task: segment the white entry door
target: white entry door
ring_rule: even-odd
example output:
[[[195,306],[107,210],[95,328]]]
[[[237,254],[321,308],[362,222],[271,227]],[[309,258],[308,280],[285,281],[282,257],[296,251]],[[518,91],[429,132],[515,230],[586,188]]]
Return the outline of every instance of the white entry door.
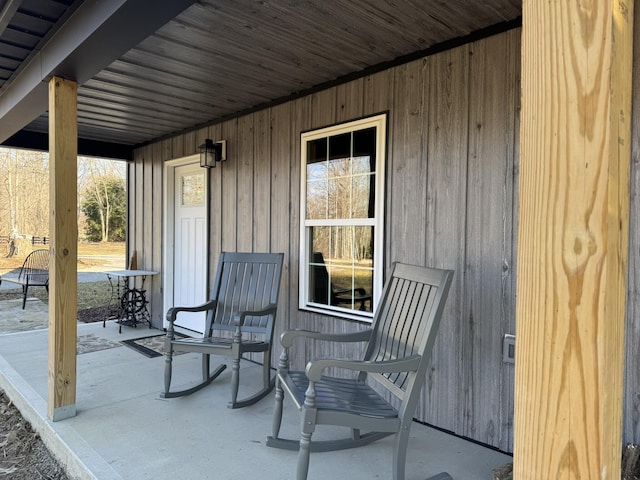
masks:
[[[208,207],[207,171],[195,163],[173,167],[173,189],[173,211],[172,232],[173,239],[172,278],[166,280],[172,285],[172,306],[193,306],[204,303],[208,297],[207,273],[208,269]],[[189,334],[204,333],[205,312],[181,312],[175,323],[177,331]]]

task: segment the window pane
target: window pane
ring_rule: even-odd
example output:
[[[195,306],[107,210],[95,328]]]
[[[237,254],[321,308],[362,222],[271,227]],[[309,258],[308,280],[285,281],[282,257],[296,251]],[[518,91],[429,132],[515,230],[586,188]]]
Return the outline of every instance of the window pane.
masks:
[[[312,252],[320,252],[323,256],[323,258],[329,258],[330,254],[329,250],[331,231],[331,227],[310,227],[310,231],[311,249]],[[319,262],[323,264],[323,261]]]
[[[327,176],[327,163],[323,161],[324,162],[320,162],[312,163],[307,165],[307,182],[326,182]]]
[[[329,219],[374,218],[375,194],[375,127],[349,133],[336,135],[307,142],[307,196],[306,219]]]
[[[332,288],[332,305],[352,310],[366,311],[371,312],[372,308],[371,294],[373,285],[373,271],[370,269],[358,269],[351,267],[345,267],[333,266],[330,271],[330,275]]]
[[[339,226],[341,227],[309,227],[311,249],[308,272],[309,298],[312,302],[344,308],[371,312],[373,307],[371,299],[373,288],[373,227]]]
[[[331,160],[343,158],[349,158],[351,155],[351,133],[346,133],[344,134],[336,135],[329,137],[329,159]]]
[[[309,298],[311,302],[327,305],[330,305],[329,288],[329,280],[328,271],[324,259],[324,253],[319,251],[314,251],[309,265]]]
[[[351,196],[352,196],[350,218],[374,218],[375,214],[374,208],[375,206],[375,174],[366,174],[352,177],[352,181]]]
[[[350,177],[333,177],[328,180],[328,199],[327,218],[332,219],[341,219],[350,218]]]
[[[375,173],[375,160],[373,156],[359,156],[353,157],[352,164],[352,175],[360,175],[364,174]]]
[[[374,227],[370,226],[359,226],[354,228],[355,235],[354,240],[354,262],[358,268],[373,268],[374,250]]]
[[[318,162],[323,162],[327,160],[327,138],[322,138],[320,139],[314,140],[307,142],[307,164],[310,164]]]
[[[351,176],[351,161],[350,157],[343,157],[339,158],[333,159],[328,162],[328,178],[343,178]]]
[[[376,150],[376,128],[371,128],[355,131],[353,134],[353,153],[354,157],[352,162],[353,186],[352,218],[374,218],[375,194]]]
[[[326,219],[328,214],[328,185],[326,180],[313,180],[307,182],[307,193],[306,216],[307,219]]]
[[[327,173],[327,138],[320,139],[307,142],[307,165],[306,169],[307,185],[306,219],[316,219],[327,218],[328,198]]]
[[[368,157],[375,158],[376,146],[376,127],[372,127],[362,130],[358,130],[353,133],[353,156],[356,157],[364,156]]]

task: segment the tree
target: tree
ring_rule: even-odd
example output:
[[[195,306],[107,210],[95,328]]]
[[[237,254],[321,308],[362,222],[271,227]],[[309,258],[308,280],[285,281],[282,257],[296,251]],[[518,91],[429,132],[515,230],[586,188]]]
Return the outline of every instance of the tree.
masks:
[[[49,235],[49,168],[48,153],[0,147],[0,236],[16,239],[23,238],[29,239],[33,236],[45,237]],[[84,194],[92,192],[96,206],[95,214],[99,220],[99,235],[93,235],[99,240],[124,240],[124,223],[126,216],[124,209],[125,199],[124,189],[127,164],[122,161],[93,158],[78,157],[79,229],[87,230],[83,216]],[[119,199],[114,206],[112,199],[115,195]],[[110,187],[104,185],[104,181],[115,184]],[[110,189],[111,193],[105,194]]]
[[[78,180],[80,213],[84,213],[86,219],[79,218],[79,225],[83,226],[88,239],[94,241],[121,241],[125,240],[126,206],[125,182],[126,174],[126,163],[121,161],[114,161],[96,158],[78,157]]]
[[[86,215],[86,223],[85,232],[88,239],[92,241],[124,241],[126,230],[126,195],[125,182],[121,177],[112,174],[94,175],[82,193],[81,211]]]
[[[0,234],[7,235],[14,231],[19,234],[42,235],[48,230],[48,160],[46,155],[38,152],[0,148]],[[43,228],[41,219],[45,219],[45,224]]]
[[[48,187],[48,154],[41,152],[0,148],[0,235],[10,236],[12,241],[27,236],[46,236],[48,231],[49,210]]]

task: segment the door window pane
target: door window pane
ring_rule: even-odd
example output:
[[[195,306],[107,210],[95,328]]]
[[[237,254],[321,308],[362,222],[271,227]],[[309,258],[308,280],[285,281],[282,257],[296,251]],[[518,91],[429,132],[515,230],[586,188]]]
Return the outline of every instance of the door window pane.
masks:
[[[181,206],[190,206],[203,205],[205,200],[204,199],[204,182],[205,178],[203,173],[183,175],[181,179]]]

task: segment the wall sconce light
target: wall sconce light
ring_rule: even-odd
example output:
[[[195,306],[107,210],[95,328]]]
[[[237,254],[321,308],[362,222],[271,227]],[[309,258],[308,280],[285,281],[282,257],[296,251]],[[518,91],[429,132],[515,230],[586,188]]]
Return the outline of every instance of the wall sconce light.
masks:
[[[200,152],[200,166],[206,168],[215,168],[217,162],[226,161],[226,140],[218,141],[214,143],[211,139],[206,139],[204,144],[199,146]]]

